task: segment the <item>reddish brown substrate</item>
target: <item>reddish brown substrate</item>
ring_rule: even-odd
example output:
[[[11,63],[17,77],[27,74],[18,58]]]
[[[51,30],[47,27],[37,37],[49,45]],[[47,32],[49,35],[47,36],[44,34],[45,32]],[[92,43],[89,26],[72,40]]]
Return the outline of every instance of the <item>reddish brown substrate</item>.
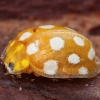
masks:
[[[0,100],[100,100],[100,75],[97,76],[97,77],[89,79],[77,79],[69,80],[65,79],[55,80],[50,79],[41,77],[36,77],[32,74],[30,75],[26,75],[24,74],[21,79],[15,78],[13,78],[9,75],[5,75],[6,71],[4,67],[4,65],[0,64]],[[100,17],[99,13],[97,14],[88,10],[88,13],[80,13],[82,14],[70,13],[71,14],[65,13],[61,14],[59,9],[58,15],[54,15],[53,8],[51,7],[53,7],[50,2],[46,4],[46,3],[43,4],[43,0],[39,0],[39,2],[34,4],[37,8],[37,5],[43,5],[41,6],[45,5],[44,8],[49,5],[50,5],[52,10],[51,9],[50,15],[42,9],[44,12],[44,17],[42,13],[41,12],[41,17],[39,12],[36,12],[39,10],[34,10],[35,13],[31,16],[27,14],[29,13],[27,11],[26,15],[31,17],[30,18],[18,17],[20,13],[19,13],[15,12],[17,11],[11,8],[9,9],[8,5],[7,4],[5,0],[4,4],[2,0],[2,3],[0,5],[4,6],[4,8],[0,8],[0,12],[2,11],[3,12],[7,11],[7,15],[6,17],[5,13],[1,13],[5,18],[3,18],[7,20],[0,20],[0,55],[9,41],[15,37],[18,32],[26,28],[33,27],[31,26],[36,26],[46,24],[54,24],[66,26],[76,30],[78,32],[84,35],[88,38],[90,39],[94,46],[95,46],[97,55],[100,57]],[[29,10],[29,4],[28,4],[25,2],[23,6],[27,6],[27,10]],[[16,19],[12,19],[12,14],[15,14]],[[33,15],[37,13],[38,14],[34,16],[38,18],[35,21]],[[13,13],[10,13],[11,9],[14,10]],[[20,12],[22,8],[20,6],[19,11]],[[16,5],[19,5],[19,3],[15,2]],[[99,6],[94,6],[95,9]],[[92,1],[90,2],[91,4],[94,0],[91,0]],[[62,2],[59,0],[59,4]],[[63,12],[66,12],[64,9],[63,10]],[[12,7],[13,5],[10,6],[10,3],[9,6]],[[40,8],[37,9],[41,9],[41,7],[39,6]],[[2,9],[6,9],[7,10],[2,10]],[[5,6],[3,5],[7,5],[7,7]],[[89,4],[87,7],[89,8]],[[23,1],[24,3],[24,0],[20,0]],[[75,1],[79,2],[78,0]],[[54,7],[57,9],[59,8]],[[88,0],[86,1],[90,1],[90,0]],[[18,8],[19,7],[15,8],[18,9]],[[20,20],[19,18],[20,18],[22,19]],[[55,18],[53,17],[56,16]],[[65,0],[61,0],[63,1]]]

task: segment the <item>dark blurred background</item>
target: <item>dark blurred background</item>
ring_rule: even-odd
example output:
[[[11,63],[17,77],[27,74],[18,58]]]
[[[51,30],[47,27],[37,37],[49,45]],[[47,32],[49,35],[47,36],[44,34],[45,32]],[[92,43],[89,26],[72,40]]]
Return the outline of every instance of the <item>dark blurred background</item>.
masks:
[[[73,13],[82,13],[99,12],[100,10],[100,0],[0,0],[0,19],[9,19],[13,18],[26,19],[47,19],[58,18],[64,15],[64,14]]]

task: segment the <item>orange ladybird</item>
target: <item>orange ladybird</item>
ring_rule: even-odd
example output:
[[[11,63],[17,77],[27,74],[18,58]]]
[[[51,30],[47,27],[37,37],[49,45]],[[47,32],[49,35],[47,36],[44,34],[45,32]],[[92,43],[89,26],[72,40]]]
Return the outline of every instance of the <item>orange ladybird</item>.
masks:
[[[91,42],[85,37],[80,34],[77,33],[77,32],[66,27],[51,25],[45,25],[43,26],[42,26],[30,28],[20,32],[8,45],[5,49],[1,56],[1,58],[9,74],[16,75],[20,75],[23,73],[29,73],[29,74],[33,72],[35,75],[42,76],[50,78],[90,78],[96,76],[100,71],[100,60],[95,55],[95,50]]]

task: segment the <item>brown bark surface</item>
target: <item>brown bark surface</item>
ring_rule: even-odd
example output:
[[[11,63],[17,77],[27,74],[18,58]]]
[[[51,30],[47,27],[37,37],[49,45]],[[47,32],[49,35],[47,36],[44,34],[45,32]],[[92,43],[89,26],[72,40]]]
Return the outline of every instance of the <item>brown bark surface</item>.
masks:
[[[69,0],[53,0],[55,1],[49,0],[27,0],[15,0],[17,1],[11,0],[1,0],[0,3],[0,55],[10,40],[14,38],[18,32],[24,29],[31,27],[40,25],[49,24],[61,25],[69,27],[86,36],[92,42],[96,49],[96,53],[99,58],[100,56],[100,14],[98,9],[100,8],[100,4],[99,0]],[[0,64],[0,100],[100,100],[100,73],[97,77],[89,79],[75,79],[71,80],[63,79],[56,80],[54,79],[50,79],[42,77],[35,77],[34,74],[26,75],[28,74],[24,74],[23,73],[22,78],[13,78],[9,75],[6,74],[6,69],[5,71],[4,65]]]

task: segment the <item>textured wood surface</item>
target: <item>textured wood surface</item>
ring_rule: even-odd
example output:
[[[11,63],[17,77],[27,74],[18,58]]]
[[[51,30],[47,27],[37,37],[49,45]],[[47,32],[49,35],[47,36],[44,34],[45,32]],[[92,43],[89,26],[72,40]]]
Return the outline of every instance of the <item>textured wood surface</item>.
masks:
[[[0,64],[0,100],[100,100],[100,75],[97,76],[97,77],[89,79],[78,79],[68,80],[66,79],[54,80],[42,77],[36,77],[32,74],[30,75],[25,74],[21,76],[23,77],[19,79],[17,78],[13,78],[9,75],[6,72],[4,65]],[[92,12],[85,14],[87,13],[78,14],[69,13],[71,14],[65,13],[57,17],[57,19],[56,19],[52,17],[49,19],[41,19],[41,17],[35,20],[31,19],[24,19],[22,18],[21,20],[16,18],[17,19],[11,19],[7,18],[6,20],[0,20],[0,55],[6,46],[9,41],[15,37],[18,32],[24,29],[35,26],[47,24],[54,24],[66,26],[71,28],[75,30],[81,34],[85,35],[87,38],[91,40],[96,49],[96,53],[100,58],[100,15],[96,13]],[[43,17],[43,13],[41,16]]]

